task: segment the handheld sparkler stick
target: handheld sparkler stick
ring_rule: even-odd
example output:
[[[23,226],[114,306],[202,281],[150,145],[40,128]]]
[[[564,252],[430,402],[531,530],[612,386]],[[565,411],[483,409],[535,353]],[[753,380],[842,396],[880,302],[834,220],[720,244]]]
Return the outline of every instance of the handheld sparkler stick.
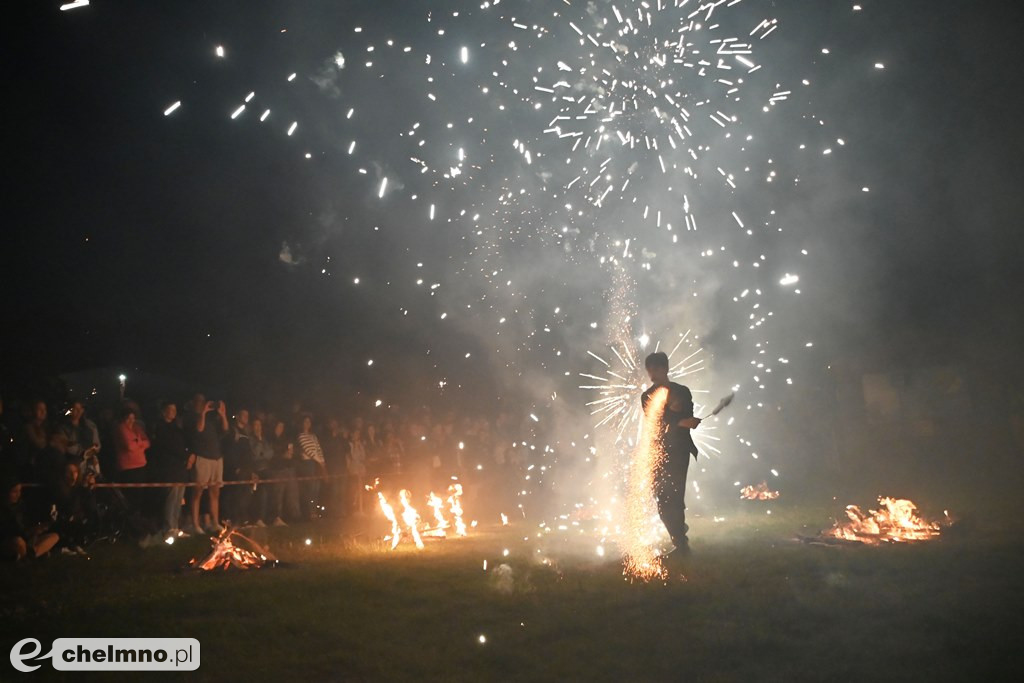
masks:
[[[729,406],[735,397],[735,392],[730,392],[728,395],[722,398],[710,414],[700,419],[704,420],[717,415],[725,408]]]

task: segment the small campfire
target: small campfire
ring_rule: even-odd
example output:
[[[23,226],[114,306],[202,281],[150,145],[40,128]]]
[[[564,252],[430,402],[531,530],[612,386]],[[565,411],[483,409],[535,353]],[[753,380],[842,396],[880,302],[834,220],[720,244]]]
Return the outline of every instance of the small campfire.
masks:
[[[740,492],[740,498],[746,500],[774,500],[779,498],[780,492],[771,490],[765,481],[764,481],[756,485],[748,485],[742,488]]]
[[[213,548],[205,558],[193,558],[188,565],[193,568],[205,571],[238,569],[237,570],[257,569],[278,564],[277,558],[265,547],[235,529],[225,528],[217,537],[213,538]]]
[[[837,521],[832,528],[821,534],[826,538],[857,542],[872,545],[894,542],[914,542],[930,540],[939,536],[943,528],[953,524],[948,512],[944,512],[945,518],[940,521],[927,520],[920,515],[916,506],[911,500],[882,497],[879,500],[880,509],[864,512],[859,506],[851,505],[846,507],[847,522]]]

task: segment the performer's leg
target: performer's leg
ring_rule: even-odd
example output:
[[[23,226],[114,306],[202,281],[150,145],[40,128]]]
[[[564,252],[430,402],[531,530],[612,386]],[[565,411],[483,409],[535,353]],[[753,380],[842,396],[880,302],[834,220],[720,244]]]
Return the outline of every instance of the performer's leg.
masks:
[[[667,462],[659,478],[658,495],[658,506],[659,514],[668,531],[674,545],[678,547],[686,546],[688,542],[688,527],[685,516],[685,491],[688,461],[682,459],[682,464],[674,462]]]

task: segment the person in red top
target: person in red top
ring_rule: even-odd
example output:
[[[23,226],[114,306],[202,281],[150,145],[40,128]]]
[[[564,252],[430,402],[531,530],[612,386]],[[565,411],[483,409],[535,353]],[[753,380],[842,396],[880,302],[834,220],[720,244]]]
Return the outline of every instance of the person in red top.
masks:
[[[115,430],[116,463],[119,481],[127,483],[141,483],[146,481],[146,451],[150,445],[149,439],[141,422],[138,422],[134,410],[129,406],[125,406],[121,411]]]

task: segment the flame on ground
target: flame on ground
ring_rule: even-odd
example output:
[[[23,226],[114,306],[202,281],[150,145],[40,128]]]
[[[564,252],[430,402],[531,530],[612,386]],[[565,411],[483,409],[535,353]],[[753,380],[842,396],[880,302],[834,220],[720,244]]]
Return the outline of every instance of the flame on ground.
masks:
[[[775,500],[780,496],[779,492],[772,490],[768,487],[767,482],[764,481],[756,485],[749,485],[742,488],[740,492],[740,498],[747,500]]]
[[[911,500],[879,497],[880,509],[865,512],[855,505],[850,505],[845,509],[849,521],[843,522],[837,521],[832,528],[824,532],[823,536],[876,545],[886,542],[911,542],[929,540],[939,536],[942,528],[950,523],[948,512],[943,522],[930,521],[921,517],[915,504]]]
[[[246,536],[235,530],[225,528],[213,541],[213,547],[210,553],[201,560],[197,558],[190,561],[190,565],[201,570],[255,569],[263,567],[268,562],[277,562],[277,558],[267,549]],[[232,539],[248,545],[249,549],[235,543]]]
[[[433,526],[426,525],[412,503],[412,493],[407,489],[402,489],[399,493],[402,514],[398,514],[382,492],[376,491],[380,507],[385,517],[391,524],[391,533],[383,538],[391,543],[392,550],[399,545],[403,537],[407,537],[420,549],[424,548],[423,538],[446,538],[454,523],[454,533],[458,536],[467,536],[467,526],[463,518],[463,509],[461,503],[463,489],[461,484],[455,483],[449,487],[447,501],[431,491],[427,499],[427,505],[433,510]],[[380,485],[378,479],[373,487],[367,486],[367,490],[374,490]],[[448,503],[448,511],[453,522],[445,514],[445,503]]]
[[[659,552],[650,533],[652,515],[657,516],[654,499],[655,489],[655,478],[664,458],[664,452],[660,437],[660,426],[669,393],[667,388],[661,387],[651,395],[643,421],[641,436],[632,456],[629,467],[628,487],[625,504],[626,510],[626,532],[622,548],[623,556],[623,571],[626,576],[643,580],[664,577],[666,572]]]

